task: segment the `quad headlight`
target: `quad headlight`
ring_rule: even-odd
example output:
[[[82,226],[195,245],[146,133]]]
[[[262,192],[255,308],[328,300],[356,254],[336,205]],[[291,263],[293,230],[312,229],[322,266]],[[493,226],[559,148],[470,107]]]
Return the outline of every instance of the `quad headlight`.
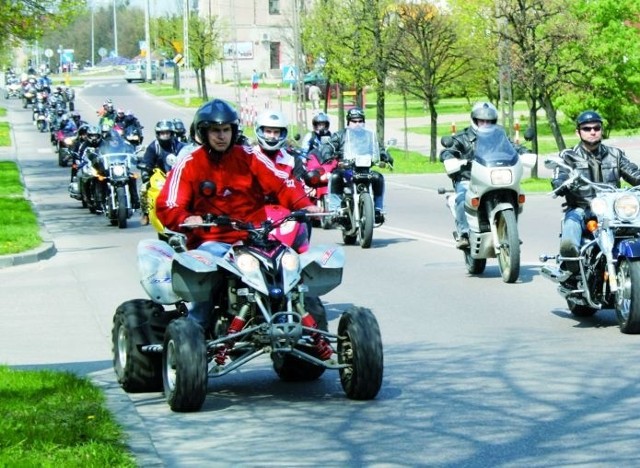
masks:
[[[296,271],[299,267],[299,260],[298,255],[290,252],[286,252],[282,257],[282,268],[289,271]]]
[[[617,217],[624,221],[630,221],[635,219],[638,215],[640,211],[640,204],[637,197],[635,195],[627,194],[628,195],[623,195],[616,199],[614,203],[614,210]]]
[[[240,254],[237,258],[236,263],[241,272],[248,275],[256,272],[259,268],[259,261],[253,256],[249,254],[243,253],[245,254]]]

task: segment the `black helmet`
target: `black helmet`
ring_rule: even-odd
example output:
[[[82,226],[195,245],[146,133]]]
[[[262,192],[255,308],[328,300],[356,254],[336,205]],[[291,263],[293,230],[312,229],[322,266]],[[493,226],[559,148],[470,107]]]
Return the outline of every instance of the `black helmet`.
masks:
[[[328,130],[330,126],[330,119],[325,113],[321,112],[313,116],[312,123],[314,130],[316,130],[317,125],[322,124],[326,124],[325,128]]]
[[[90,145],[96,145],[100,143],[102,137],[100,129],[96,126],[92,125],[87,130],[87,140]]]
[[[187,131],[183,121],[179,118],[174,118],[172,122],[174,127],[174,131],[178,136],[183,137],[186,135],[186,131]]]
[[[365,115],[363,111],[363,110],[358,107],[354,107],[350,109],[349,110],[346,115],[346,119],[347,123],[353,121],[351,120],[361,119],[365,122]]]
[[[239,121],[237,113],[233,107],[223,100],[215,99],[202,105],[197,111],[194,118],[195,131],[197,137],[203,145],[210,149],[206,132],[211,125],[215,124],[219,125],[230,124],[232,128],[231,146],[237,139]]]
[[[594,122],[603,123],[602,117],[596,112],[592,110],[588,110],[581,112],[578,116],[576,120],[576,128],[578,128],[582,125],[586,123]]]
[[[155,132],[157,140],[166,141],[170,140],[173,138],[175,131],[173,123],[171,120],[164,119],[159,121],[158,121],[155,127]],[[163,133],[162,138],[159,134]],[[166,134],[168,131],[168,137]]]

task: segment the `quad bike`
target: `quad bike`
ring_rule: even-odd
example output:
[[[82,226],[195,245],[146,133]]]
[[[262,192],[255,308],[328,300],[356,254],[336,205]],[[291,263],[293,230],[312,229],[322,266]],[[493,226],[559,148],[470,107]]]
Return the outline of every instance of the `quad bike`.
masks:
[[[343,388],[348,398],[363,400],[375,398],[381,386],[383,373],[383,351],[378,323],[371,310],[352,306],[341,315],[336,334],[329,332],[324,308],[319,298],[341,284],[345,253],[341,247],[324,245],[294,249],[295,241],[301,239],[299,228],[308,216],[305,211],[291,212],[277,206],[271,213],[280,212],[280,217],[268,218],[258,226],[223,216],[206,215],[204,224],[189,227],[203,229],[213,226],[226,226],[246,233],[247,240],[233,244],[222,258],[200,249],[185,250],[181,233],[169,239],[169,243],[158,240],[142,240],[138,246],[138,262],[142,285],[150,298],[126,301],[117,308],[112,328],[113,364],[118,381],[126,392],[153,392],[163,390],[172,411],[198,411],[205,401],[209,378],[222,377],[257,357],[269,354],[275,372],[283,381],[309,381],[317,379],[328,369],[338,370]],[[210,325],[204,327],[188,315],[186,302],[212,301]]]

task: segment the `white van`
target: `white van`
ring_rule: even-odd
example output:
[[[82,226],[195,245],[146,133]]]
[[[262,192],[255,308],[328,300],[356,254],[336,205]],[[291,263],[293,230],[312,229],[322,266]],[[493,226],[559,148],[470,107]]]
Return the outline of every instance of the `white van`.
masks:
[[[146,62],[138,62],[127,65],[125,69],[125,80],[129,83],[135,81],[139,81],[143,82],[146,81]],[[161,80],[164,79],[164,73],[158,67],[155,63],[152,63],[151,72],[151,81],[155,80],[159,77]]]

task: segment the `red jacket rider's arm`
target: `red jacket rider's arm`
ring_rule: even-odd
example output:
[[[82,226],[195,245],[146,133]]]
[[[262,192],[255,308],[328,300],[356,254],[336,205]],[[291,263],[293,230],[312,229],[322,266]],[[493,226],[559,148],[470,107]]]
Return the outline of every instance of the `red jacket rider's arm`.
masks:
[[[179,225],[183,223],[186,218],[194,214],[189,209],[192,204],[193,197],[197,195],[192,192],[191,174],[196,165],[194,163],[190,164],[184,164],[190,162],[192,157],[185,157],[169,172],[167,180],[158,197],[156,203],[156,214],[163,225],[172,230],[177,231],[181,230]]]

